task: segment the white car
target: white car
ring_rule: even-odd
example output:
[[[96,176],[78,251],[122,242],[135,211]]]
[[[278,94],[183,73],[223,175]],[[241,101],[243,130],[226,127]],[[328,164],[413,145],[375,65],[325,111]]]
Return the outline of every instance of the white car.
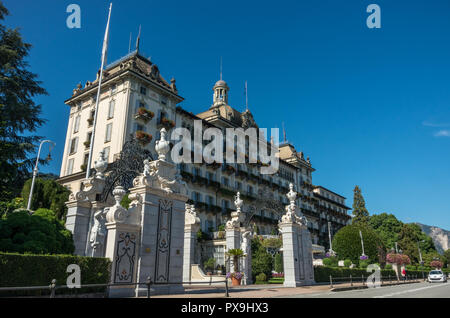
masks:
[[[440,270],[432,270],[431,272],[430,270],[428,277],[428,281],[429,283],[436,282],[447,282],[447,276]]]

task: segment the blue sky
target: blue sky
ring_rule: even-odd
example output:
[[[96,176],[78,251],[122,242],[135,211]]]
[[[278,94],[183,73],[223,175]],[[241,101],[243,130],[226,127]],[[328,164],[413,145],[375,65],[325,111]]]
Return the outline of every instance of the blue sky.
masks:
[[[186,99],[181,106],[195,113],[210,107],[212,96],[212,87],[219,76],[219,60],[223,56],[223,76],[231,88],[229,104],[239,110],[244,110],[243,81],[248,80],[249,106],[260,127],[281,127],[284,120],[289,141],[308,156],[317,170],[313,175],[313,183],[324,186],[347,197],[347,205],[351,206],[354,185],[361,187],[370,213],[390,212],[405,222],[419,222],[450,229],[450,6],[449,0],[417,1],[393,0],[251,1],[150,1],[114,0],[110,32],[109,63],[128,53],[130,31],[134,44],[138,29],[142,23],[141,51],[157,64],[166,80],[175,77],[180,94]],[[69,110],[63,101],[69,97],[77,83],[95,79],[95,74],[100,65],[100,54],[109,1],[58,1],[6,0],[5,4],[11,14],[6,21],[7,26],[20,27],[25,40],[33,45],[29,60],[32,71],[38,74],[49,94],[36,100],[43,105],[43,116],[49,121],[38,133],[55,141],[54,161],[40,171],[59,173]],[[67,29],[65,22],[67,17],[66,8],[72,2],[81,6],[81,29]],[[381,8],[381,29],[367,29],[365,22],[367,17],[366,6],[376,2]]]

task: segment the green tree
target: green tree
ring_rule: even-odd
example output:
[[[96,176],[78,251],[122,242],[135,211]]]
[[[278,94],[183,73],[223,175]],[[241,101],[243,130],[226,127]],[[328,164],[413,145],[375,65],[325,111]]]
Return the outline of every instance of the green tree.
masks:
[[[0,23],[0,72],[1,76],[0,87],[0,201],[9,201],[18,195],[25,179],[29,177],[29,171],[35,160],[27,156],[35,150],[35,145],[41,137],[32,134],[45,122],[41,117],[41,106],[34,103],[33,98],[40,95],[47,94],[46,90],[40,86],[41,82],[37,80],[37,75],[27,70],[29,66],[26,60],[29,53],[31,45],[23,41],[18,29],[11,29]],[[0,1],[0,22],[10,13]]]
[[[284,272],[283,261],[282,255],[280,253],[276,253],[274,259],[274,269],[277,273],[281,273]]]
[[[25,208],[24,207],[24,200],[21,198],[16,198],[9,201],[0,201],[0,218],[2,217],[6,217],[10,214],[14,212],[14,210],[21,209]]]
[[[450,267],[450,249],[446,249],[448,250],[444,251],[443,258],[444,263],[444,267]]]
[[[354,224],[348,225],[340,229],[335,235],[333,239],[333,248],[340,260],[341,259],[350,259],[355,264],[359,264],[359,258],[362,254],[362,246],[359,231],[361,231],[363,237],[365,254],[369,257],[369,262],[385,263],[383,256],[379,253],[385,249],[382,241],[375,231],[366,224],[360,223]]]
[[[271,277],[271,275],[273,267],[273,259],[272,255],[268,253],[264,247],[260,247],[255,254],[256,255],[252,255],[252,276],[255,277],[260,273],[264,273],[267,277]]]
[[[261,240],[257,237],[251,240],[252,260],[252,277],[256,277],[258,274],[263,273],[268,277],[271,277],[273,266],[273,257],[268,253],[266,249],[263,245]]]
[[[410,223],[412,224],[403,224],[403,225],[398,235],[398,245],[402,252],[410,257],[412,264],[419,264],[420,260],[419,251],[418,249],[420,244],[422,254],[433,253],[438,253],[435,249],[434,244],[431,238],[425,234],[417,224]]]
[[[64,203],[67,202],[70,194],[69,190],[52,179],[48,179],[36,178],[34,188],[32,200],[31,205],[31,210],[36,210],[40,208],[50,209],[55,212],[56,216],[59,220],[64,220],[67,212],[67,208]],[[22,190],[22,197],[26,203],[28,200],[32,179],[28,179],[25,183]]]
[[[352,220],[353,223],[357,223],[359,222],[364,223],[368,223],[369,213],[365,206],[365,201],[362,195],[361,190],[358,186],[355,186],[354,191],[353,209],[352,213],[354,216]]]
[[[436,251],[430,251],[432,252],[427,252],[422,255],[423,256],[424,266],[429,267],[431,267],[431,263],[434,259],[438,259],[441,261],[443,261],[443,255],[441,255]]]
[[[393,214],[382,213],[378,215],[373,215],[369,217],[369,224],[375,231],[379,235],[382,240],[384,245],[388,248],[394,247],[396,242],[398,242],[398,234],[404,224],[396,218]]]
[[[61,221],[57,219],[56,215],[53,211],[46,209],[39,209],[31,215],[25,210],[12,213],[0,220],[0,251],[7,252],[29,253],[40,254],[72,254],[74,250],[74,246],[71,232],[65,229]]]

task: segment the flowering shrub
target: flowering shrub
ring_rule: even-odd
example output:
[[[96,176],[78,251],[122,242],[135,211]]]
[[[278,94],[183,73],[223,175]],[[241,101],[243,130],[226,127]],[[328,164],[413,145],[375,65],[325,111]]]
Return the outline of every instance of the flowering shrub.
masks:
[[[138,141],[145,145],[146,144],[150,143],[152,139],[152,135],[147,133],[143,131],[136,131],[136,137]]]
[[[438,268],[438,269],[442,268],[443,264],[441,261],[434,260],[436,261],[432,261],[430,264],[431,267],[434,268]]]
[[[148,110],[144,107],[140,107],[137,112],[135,116],[136,119],[138,119],[138,118],[143,120],[146,122],[150,120],[154,117],[154,113]]]
[[[226,275],[227,278],[234,278],[238,280],[242,279],[243,275],[244,276],[242,272],[231,272],[233,273],[228,272]]]
[[[407,265],[411,263],[409,256],[405,255],[401,255],[401,264],[403,265]]]
[[[386,259],[388,263],[402,265],[407,265],[411,263],[409,256],[401,254],[389,253],[388,255],[387,253]]]
[[[387,262],[393,264],[397,264],[401,262],[401,256],[400,254],[390,253],[388,255],[387,253],[386,260]]]
[[[272,273],[272,278],[284,278],[284,273]]]
[[[175,127],[175,123],[174,121],[163,117],[162,119],[161,117],[161,124],[167,128],[170,128],[168,129]]]

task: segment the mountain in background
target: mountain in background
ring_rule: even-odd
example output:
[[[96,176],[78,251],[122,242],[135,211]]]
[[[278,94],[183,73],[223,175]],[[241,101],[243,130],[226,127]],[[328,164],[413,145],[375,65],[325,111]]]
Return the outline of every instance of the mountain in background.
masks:
[[[432,238],[433,241],[435,245],[437,251],[441,254],[446,250],[450,248],[450,244],[449,239],[450,235],[450,231],[445,230],[441,228],[422,224],[420,223],[414,223],[421,227],[422,231]]]

